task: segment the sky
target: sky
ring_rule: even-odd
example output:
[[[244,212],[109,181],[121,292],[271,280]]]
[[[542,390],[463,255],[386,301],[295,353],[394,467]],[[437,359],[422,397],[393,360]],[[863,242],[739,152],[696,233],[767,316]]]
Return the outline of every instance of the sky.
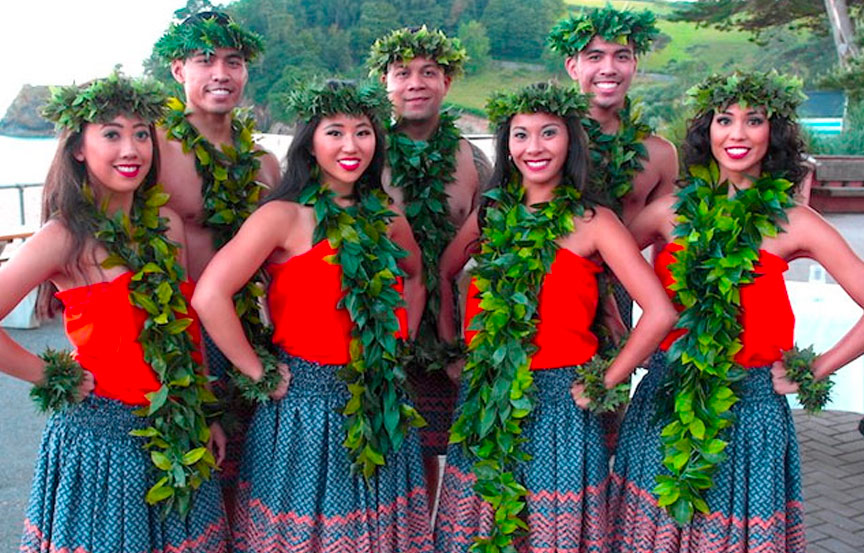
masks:
[[[173,12],[186,4],[185,0],[17,0],[3,3],[3,30],[0,34],[0,50],[5,57],[0,68],[0,119],[23,85],[64,85],[106,76],[116,64],[121,63],[126,74],[137,76],[143,72],[141,62],[149,56],[153,45],[172,21]]]

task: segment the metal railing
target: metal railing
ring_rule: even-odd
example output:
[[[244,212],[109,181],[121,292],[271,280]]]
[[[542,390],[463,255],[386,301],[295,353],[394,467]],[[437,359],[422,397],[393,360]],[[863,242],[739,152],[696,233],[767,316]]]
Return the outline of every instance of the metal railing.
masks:
[[[18,191],[19,207],[19,215],[20,223],[23,227],[26,223],[26,218],[24,196],[25,189],[30,188],[38,188],[44,185],[41,183],[26,183],[24,184],[0,184],[0,191],[14,189]]]

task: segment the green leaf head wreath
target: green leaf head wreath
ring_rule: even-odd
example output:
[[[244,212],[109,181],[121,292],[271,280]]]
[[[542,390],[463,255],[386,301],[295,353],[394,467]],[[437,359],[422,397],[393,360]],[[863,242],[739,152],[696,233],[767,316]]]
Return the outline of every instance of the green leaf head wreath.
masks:
[[[486,111],[491,127],[498,128],[513,116],[520,113],[533,113],[544,112],[564,118],[572,116],[583,118],[587,113],[589,103],[588,96],[569,86],[562,86],[554,81],[548,81],[531,84],[513,92],[501,91],[494,92],[487,101]]]
[[[714,74],[688,90],[688,104],[695,108],[696,115],[700,116],[716,108],[724,109],[733,104],[738,104],[743,108],[750,106],[762,106],[766,111],[766,115],[770,118],[776,115],[795,120],[797,107],[807,98],[802,89],[802,82],[800,78],[779,73],[775,70],[769,72],[743,71],[738,70],[724,75]]]
[[[398,62],[408,64],[415,58],[420,57],[432,59],[441,66],[447,76],[457,76],[461,74],[468,57],[467,52],[458,38],[449,38],[440,30],[430,30],[424,25],[419,28],[405,28],[394,30],[387,35],[376,40],[371,49],[366,63],[370,70],[370,76],[380,76],[386,74],[388,67],[392,64]]]
[[[43,117],[55,123],[57,128],[80,132],[85,123],[106,123],[121,115],[131,115],[139,117],[148,123],[154,122],[162,117],[167,97],[163,87],[159,82],[147,79],[132,79],[116,71],[105,78],[95,80],[81,86],[73,85],[51,89],[51,97],[43,107],[41,112]]]
[[[384,90],[380,84],[371,81],[359,83],[345,80],[316,80],[299,86],[282,97],[285,112],[292,118],[308,122],[314,118],[330,116],[335,114],[366,115],[379,125],[383,125],[390,117],[391,105]]]
[[[636,55],[640,55],[649,51],[652,43],[659,34],[654,13],[647,10],[639,12],[627,10],[617,10],[608,4],[602,8],[584,9],[579,13],[561,21],[551,30],[547,38],[547,42],[553,51],[564,56],[574,56],[584,49],[596,35],[607,41],[624,45],[632,44]]]
[[[260,35],[243,28],[224,12],[207,11],[198,13],[188,17],[181,23],[172,23],[154,47],[155,53],[167,62],[177,59],[184,59],[199,52],[211,56],[217,48],[232,48],[238,50],[248,62],[254,61],[263,50],[263,40]]]

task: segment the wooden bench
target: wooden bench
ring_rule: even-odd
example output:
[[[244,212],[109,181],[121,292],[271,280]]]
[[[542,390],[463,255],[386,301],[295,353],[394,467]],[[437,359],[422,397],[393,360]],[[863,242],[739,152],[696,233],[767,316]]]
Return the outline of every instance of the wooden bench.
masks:
[[[815,167],[815,173],[810,192],[810,205],[819,211],[825,213],[838,213],[843,212],[864,213],[864,156],[814,155]]]

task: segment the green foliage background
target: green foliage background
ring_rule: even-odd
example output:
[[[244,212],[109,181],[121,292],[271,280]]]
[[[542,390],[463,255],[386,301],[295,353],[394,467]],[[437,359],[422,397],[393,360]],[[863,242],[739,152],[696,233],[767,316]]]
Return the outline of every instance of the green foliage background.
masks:
[[[462,38],[471,58],[465,76],[455,81],[446,100],[467,113],[479,114],[489,94],[496,89],[510,89],[551,78],[568,81],[561,59],[547,50],[544,40],[551,26],[570,11],[604,5],[608,0],[412,0],[237,0],[218,4],[245,25],[265,36],[266,51],[261,60],[251,65],[247,99],[256,106],[255,114],[262,129],[285,117],[274,100],[292,89],[298,81],[316,75],[355,78],[367,75],[363,63],[374,39],[397,27],[426,24]],[[646,118],[672,139],[683,132],[687,110],[682,108],[682,92],[710,73],[741,69],[774,69],[799,75],[807,88],[815,88],[836,64],[833,42],[828,31],[827,20],[812,6],[800,13],[792,9],[780,19],[756,14],[758,25],[718,27],[704,17],[701,23],[681,20],[680,14],[691,3],[661,0],[612,0],[614,7],[657,12],[661,34],[653,51],[640,58],[633,95],[644,100]],[[152,58],[145,63],[149,73],[171,83],[170,74],[160,62]],[[209,0],[189,0],[181,15],[209,6]]]

